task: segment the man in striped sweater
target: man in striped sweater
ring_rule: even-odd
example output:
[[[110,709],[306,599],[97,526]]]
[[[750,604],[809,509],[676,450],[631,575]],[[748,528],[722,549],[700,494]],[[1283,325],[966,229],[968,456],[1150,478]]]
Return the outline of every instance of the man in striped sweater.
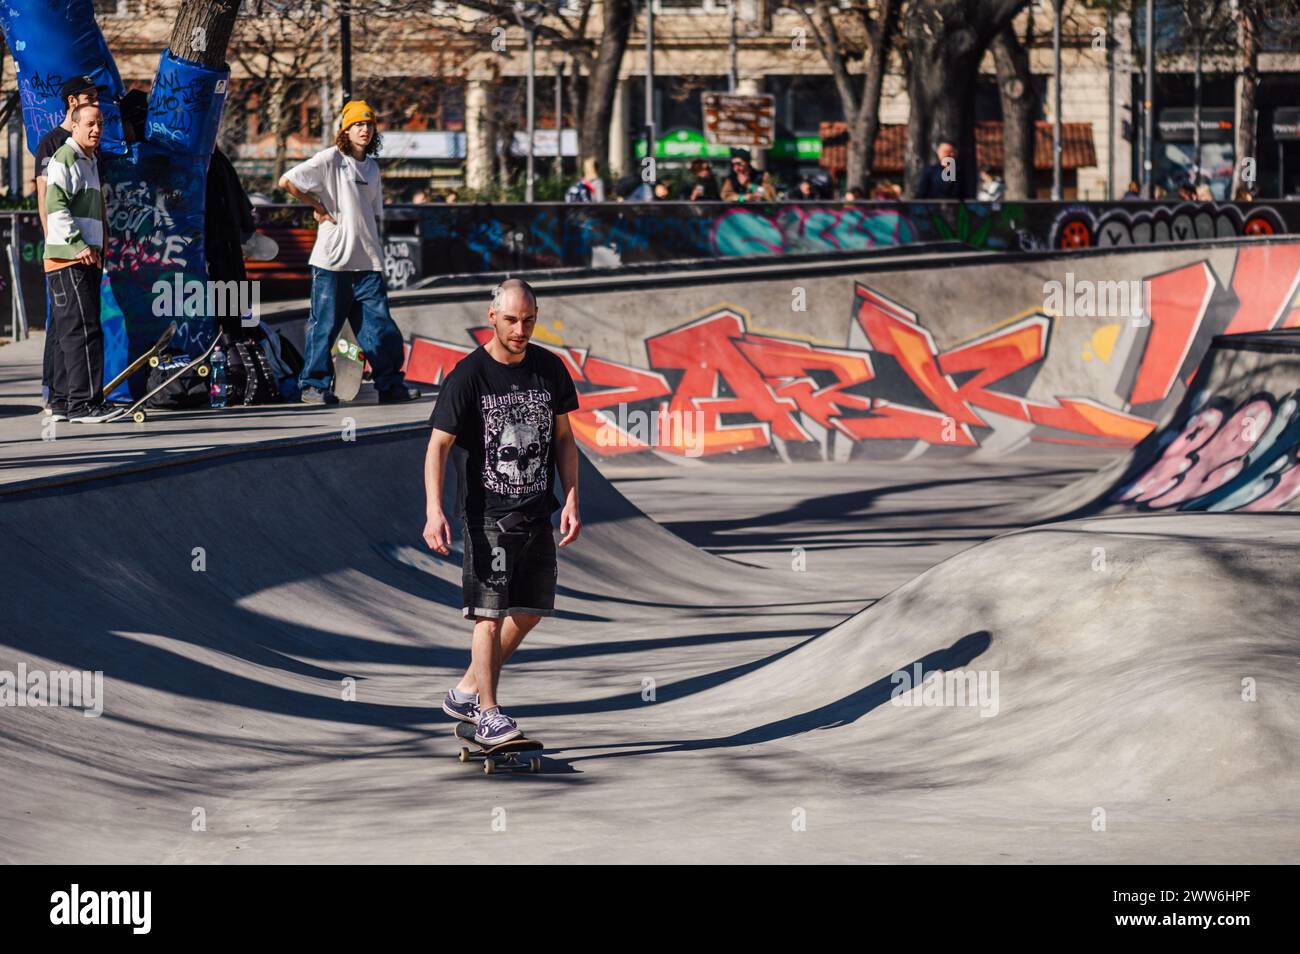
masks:
[[[73,109],[71,136],[53,155],[46,170],[45,210],[47,222],[44,262],[51,305],[51,334],[56,337],[50,403],[53,419],[96,424],[112,419],[118,411],[103,401],[103,337],[100,322],[100,286],[104,263],[103,251],[106,231],[101,187],[96,158],[103,127],[103,116],[97,105],[85,104]]]

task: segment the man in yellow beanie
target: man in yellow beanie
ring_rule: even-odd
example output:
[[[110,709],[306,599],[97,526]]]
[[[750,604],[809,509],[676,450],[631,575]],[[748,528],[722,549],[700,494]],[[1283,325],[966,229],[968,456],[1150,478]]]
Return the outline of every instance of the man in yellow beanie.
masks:
[[[375,113],[365,101],[350,101],[344,107],[336,143],[286,172],[279,183],[286,191],[313,208],[319,229],[309,262],[312,274],[311,314],[306,331],[304,367],[299,379],[304,404],[336,404],[330,350],[344,323],[359,311],[361,322],[356,338],[370,365],[380,404],[418,399],[420,392],[406,385],[402,369],[404,353],[402,335],[390,315],[384,274],[381,232],[383,198],[380,171],[375,158],[381,144]]]

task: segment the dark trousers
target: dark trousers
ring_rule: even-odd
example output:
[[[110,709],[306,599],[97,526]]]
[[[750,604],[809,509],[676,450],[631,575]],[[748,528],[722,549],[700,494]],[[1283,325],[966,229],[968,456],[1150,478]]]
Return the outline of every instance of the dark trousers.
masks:
[[[74,413],[103,401],[103,336],[100,320],[100,295],[101,269],[91,265],[75,264],[47,274],[47,283],[51,312],[50,333],[56,339],[52,357],[50,407]]]

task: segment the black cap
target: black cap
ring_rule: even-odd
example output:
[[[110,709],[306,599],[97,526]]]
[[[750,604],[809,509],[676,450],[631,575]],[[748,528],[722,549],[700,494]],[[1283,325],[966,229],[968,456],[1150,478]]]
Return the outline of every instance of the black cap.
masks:
[[[90,90],[97,90],[101,93],[107,92],[107,87],[97,85],[89,75],[80,75],[65,81],[60,90],[60,98],[65,103],[68,98]]]
[[[744,148],[733,147],[730,151],[731,159],[741,158],[747,162],[751,161],[751,154],[749,150]]]

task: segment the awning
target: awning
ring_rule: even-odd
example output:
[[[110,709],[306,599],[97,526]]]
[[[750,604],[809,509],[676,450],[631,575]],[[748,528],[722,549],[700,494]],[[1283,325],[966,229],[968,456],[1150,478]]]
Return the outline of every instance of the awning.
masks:
[[[881,125],[875,144],[872,167],[873,174],[903,174],[907,140],[907,126],[900,124]],[[1091,123],[1064,122],[1062,126],[1062,167],[1066,170],[1095,166],[1097,161]],[[1003,168],[1003,124],[998,121],[983,121],[975,124],[976,154],[977,163],[999,169]],[[821,167],[839,172],[847,168],[848,137],[846,124],[842,122],[821,123],[822,143]],[[1052,169],[1052,123],[1038,120],[1035,124],[1034,165],[1035,171],[1047,171]]]

